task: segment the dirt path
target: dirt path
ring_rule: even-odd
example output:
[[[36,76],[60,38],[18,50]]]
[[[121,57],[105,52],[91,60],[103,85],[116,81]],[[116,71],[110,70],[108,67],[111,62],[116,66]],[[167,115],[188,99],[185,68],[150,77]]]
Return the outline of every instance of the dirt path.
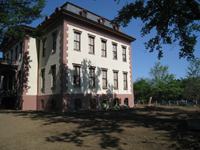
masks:
[[[140,109],[120,110],[98,111],[90,111],[60,114],[28,111],[6,111],[0,110],[1,117],[0,118],[0,150],[9,150],[13,149],[18,150],[42,150],[46,149],[50,150],[79,149],[91,150],[98,149],[111,149],[124,150],[128,149],[141,150],[154,149],[152,150],[171,149],[200,149],[200,131],[188,131],[185,118],[187,113],[193,111],[200,111],[200,108],[184,107],[152,107],[150,108]]]

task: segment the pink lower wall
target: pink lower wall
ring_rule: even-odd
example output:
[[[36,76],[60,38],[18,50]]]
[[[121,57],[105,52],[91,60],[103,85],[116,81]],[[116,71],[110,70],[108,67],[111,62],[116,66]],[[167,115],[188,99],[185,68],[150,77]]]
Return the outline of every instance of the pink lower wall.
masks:
[[[125,98],[128,98],[128,101],[129,107],[133,107],[134,105],[134,101],[133,94],[56,94],[52,95],[42,95],[38,96],[37,106],[37,110],[52,111],[53,108],[55,110],[53,111],[58,111],[62,112],[69,111],[73,111],[74,105],[74,100],[76,99],[80,99],[81,101],[81,109],[86,110],[91,109],[90,106],[90,100],[93,99],[96,103],[96,109],[102,109],[103,100],[105,99],[109,100],[109,106],[111,109],[114,105],[114,99],[116,98],[120,99],[121,103],[120,104],[124,105],[124,102]],[[55,106],[52,106],[53,105]]]
[[[36,95],[32,96],[26,95],[22,97],[22,110],[37,110],[36,105],[37,107],[37,96]]]

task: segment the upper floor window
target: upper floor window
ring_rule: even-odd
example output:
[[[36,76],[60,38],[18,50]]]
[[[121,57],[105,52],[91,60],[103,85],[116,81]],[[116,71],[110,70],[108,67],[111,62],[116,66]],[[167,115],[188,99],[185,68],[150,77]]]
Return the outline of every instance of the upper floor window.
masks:
[[[11,58],[13,61],[13,50],[11,50]]]
[[[9,57],[9,53],[7,53],[7,59],[11,59]]]
[[[102,53],[101,51],[102,54],[101,55],[102,57],[106,57],[107,56],[106,52],[107,54],[106,49],[106,41],[102,40],[101,43],[101,49]]]
[[[113,25],[113,29],[117,31],[119,31],[119,25]]]
[[[42,43],[43,41],[43,44],[42,47],[43,45],[42,50],[42,57],[45,57],[46,49],[46,39],[47,38],[43,39]]]
[[[90,36],[89,37],[89,52],[90,54],[94,54],[94,37]]]
[[[95,68],[94,67],[90,67],[89,70],[89,87],[91,88],[95,87]]]
[[[81,43],[80,38],[80,34],[82,33],[78,32],[75,31],[74,34],[74,50],[76,50],[80,51],[80,41]]]
[[[17,60],[18,48],[18,46],[16,46],[15,49],[15,60]]]
[[[80,69],[81,65],[74,65],[74,71],[73,82],[75,86],[80,86],[81,79],[80,78]]]
[[[126,91],[128,86],[127,85],[127,72],[123,72],[123,78],[124,88]]]
[[[52,52],[56,52],[56,48],[57,40],[57,32],[53,32],[55,33],[52,33],[53,39],[53,47]]]
[[[42,69],[41,71],[42,83],[42,92],[44,92],[45,86],[45,69]]]
[[[117,59],[117,44],[113,44],[113,59]]]
[[[101,17],[97,20],[99,22],[97,23],[104,24],[105,23],[105,19]]]
[[[22,82],[21,77],[22,79],[21,75],[22,77],[21,69],[18,73],[18,83],[19,81],[18,85],[19,91],[21,88]]]
[[[19,58],[21,61],[22,57],[23,47],[23,42],[20,42],[20,53]]]
[[[107,88],[107,69],[102,69],[102,88]]]
[[[113,75],[114,83],[114,89],[118,89],[118,71],[113,71]]]
[[[124,47],[122,47],[122,59],[125,63],[126,61],[126,48]]]
[[[83,9],[78,13],[82,16],[85,17],[87,17],[87,11]]]
[[[56,85],[56,65],[52,65],[54,66],[51,66],[52,80],[52,84],[51,85],[53,89]]]

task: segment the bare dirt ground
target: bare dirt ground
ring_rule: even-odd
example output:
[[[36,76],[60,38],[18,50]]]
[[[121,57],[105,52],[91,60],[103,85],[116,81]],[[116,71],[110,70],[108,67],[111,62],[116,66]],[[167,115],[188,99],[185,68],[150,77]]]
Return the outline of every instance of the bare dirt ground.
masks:
[[[127,150],[125,149],[136,150],[145,150],[152,149],[150,150],[177,149],[191,149],[200,150],[200,131],[190,131],[187,129],[186,116],[188,112],[200,112],[200,108],[186,107],[161,107],[155,107],[143,108],[124,110],[94,111],[86,111],[70,112],[61,114],[55,113],[50,113],[31,111],[22,111],[0,110],[0,150],[63,150],[67,149],[71,150],[76,149],[76,150],[83,149],[87,150],[104,149]]]

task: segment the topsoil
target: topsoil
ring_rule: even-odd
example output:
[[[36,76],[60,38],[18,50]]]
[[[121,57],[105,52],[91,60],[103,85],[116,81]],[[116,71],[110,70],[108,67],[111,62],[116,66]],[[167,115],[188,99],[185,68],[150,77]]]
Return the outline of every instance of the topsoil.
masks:
[[[162,107],[155,106],[157,107],[135,108],[123,110],[117,110],[97,111],[93,110],[62,113],[58,113],[52,112],[52,113],[33,111],[22,111],[0,110],[0,150],[67,150],[65,149],[74,150],[82,150],[107,149],[124,150],[128,149],[133,150],[146,150],[150,149],[152,150],[175,149],[191,149],[200,150],[200,131],[190,131],[187,127],[186,117],[187,113],[196,112],[200,112],[200,108],[188,107],[170,107],[168,106]]]

